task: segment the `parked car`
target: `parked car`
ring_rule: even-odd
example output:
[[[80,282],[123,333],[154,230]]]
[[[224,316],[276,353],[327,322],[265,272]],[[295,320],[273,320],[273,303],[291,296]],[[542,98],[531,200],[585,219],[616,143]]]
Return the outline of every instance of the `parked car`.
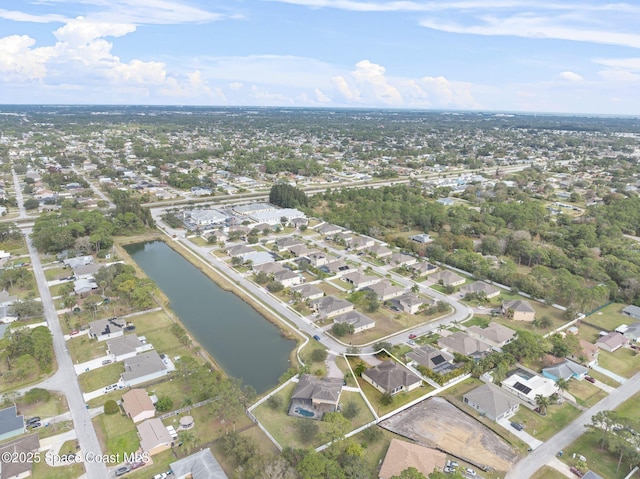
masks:
[[[519,431],[522,431],[524,428],[524,426],[520,423],[515,422],[511,422],[511,426],[515,429]]]
[[[413,334],[410,334],[409,337],[409,339],[413,340],[413,339],[417,338],[417,335]]]
[[[582,477],[584,474],[574,466],[571,466],[570,469],[570,471],[579,477]]]
[[[139,468],[145,465],[145,462],[141,461],[137,461],[130,464],[131,470],[134,470]]]
[[[115,476],[118,477],[123,475],[131,471],[131,467],[129,465],[125,465],[117,468],[115,472]]]
[[[465,468],[465,472],[468,476],[475,477],[477,475],[475,471],[476,470],[474,470],[470,468]]]
[[[443,471],[445,473],[453,473],[455,472],[455,468],[447,466],[446,466]]]
[[[112,363],[112,360],[108,359],[102,361],[102,365],[107,365]]]
[[[41,418],[37,416],[35,417],[33,417],[27,420],[26,423],[27,426],[31,426],[33,424],[37,423],[41,421]]]
[[[70,334],[71,336],[79,334],[81,332],[78,330],[74,330],[70,332]]]
[[[157,474],[152,478],[155,479],[166,479],[167,475],[166,472],[164,472],[162,473]]]
[[[456,461],[452,460],[447,460],[446,465],[448,467],[455,468],[459,466],[459,465]]]
[[[32,429],[35,429],[41,427],[42,425],[42,423],[38,421],[38,422],[33,423],[28,426]]]
[[[318,341],[322,340],[321,339],[319,335],[314,335],[313,338],[314,339]]]
[[[595,383],[596,381],[593,377],[589,376],[585,376],[585,380],[591,383]]]
[[[107,392],[115,390],[119,387],[118,386],[117,384],[113,384],[106,387],[105,387],[104,391]]]

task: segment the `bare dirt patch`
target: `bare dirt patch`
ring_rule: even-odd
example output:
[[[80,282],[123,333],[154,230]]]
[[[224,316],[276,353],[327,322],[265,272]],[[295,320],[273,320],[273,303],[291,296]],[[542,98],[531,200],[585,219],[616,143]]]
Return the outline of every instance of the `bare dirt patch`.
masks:
[[[458,409],[443,398],[434,397],[420,403],[380,423],[382,427],[395,433],[413,440],[425,446],[437,448],[478,467],[487,466],[499,471],[507,471],[518,460],[518,454],[512,447],[495,433],[486,427]]]

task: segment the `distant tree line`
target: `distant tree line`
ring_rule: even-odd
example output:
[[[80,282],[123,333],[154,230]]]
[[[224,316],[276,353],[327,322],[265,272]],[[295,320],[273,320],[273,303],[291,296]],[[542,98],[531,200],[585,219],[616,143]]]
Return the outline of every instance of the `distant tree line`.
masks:
[[[269,202],[283,208],[299,208],[308,206],[308,199],[305,192],[293,186],[286,184],[277,184],[272,186],[269,196]]]

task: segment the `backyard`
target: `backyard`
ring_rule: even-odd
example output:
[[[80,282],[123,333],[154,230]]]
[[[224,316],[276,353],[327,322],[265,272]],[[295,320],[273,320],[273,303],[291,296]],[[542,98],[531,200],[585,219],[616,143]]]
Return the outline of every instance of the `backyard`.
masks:
[[[125,453],[129,454],[137,451],[140,445],[136,427],[132,420],[123,415],[118,413],[111,415],[101,414],[92,420],[99,440],[101,445],[102,452],[106,454],[119,454],[120,458]]]
[[[628,348],[622,348],[612,353],[601,350],[598,357],[598,362],[600,366],[626,378],[630,378],[640,370],[640,354],[636,350]]]

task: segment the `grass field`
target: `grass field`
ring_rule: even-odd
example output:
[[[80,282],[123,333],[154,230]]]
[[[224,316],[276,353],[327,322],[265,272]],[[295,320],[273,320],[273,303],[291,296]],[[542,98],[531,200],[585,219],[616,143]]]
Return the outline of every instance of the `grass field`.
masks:
[[[635,321],[631,318],[622,314],[622,310],[627,304],[613,303],[589,316],[584,320],[601,327],[609,331],[616,330],[614,329],[623,324],[629,324]]]
[[[122,363],[115,363],[81,374],[78,378],[79,384],[84,392],[90,392],[118,382],[120,376],[124,371],[124,367]]]
[[[559,475],[558,471],[552,468],[547,466],[543,466],[542,468],[537,471],[530,479],[558,479]]]
[[[81,363],[107,355],[106,354],[106,350],[107,348],[106,341],[98,341],[94,339],[90,339],[88,335],[84,335],[79,337],[73,338],[67,341],[66,344],[72,359],[74,363]]]
[[[601,389],[585,380],[579,381],[573,379],[569,381],[569,387],[568,392],[575,397],[579,405],[586,407],[590,407],[594,405],[602,399],[606,397],[608,394]]]
[[[528,433],[542,441],[546,441],[561,430],[579,416],[581,411],[567,402],[561,405],[552,405],[548,407],[547,416],[542,416],[526,407],[520,407],[519,411],[513,416],[513,421],[524,424]]]
[[[49,466],[45,463],[43,457],[43,462],[33,465],[32,477],[39,479],[77,479],[85,473],[84,465],[82,463],[65,466]]]
[[[111,415],[102,414],[93,419],[94,424],[98,438],[100,442],[103,453],[110,454],[119,454],[122,458],[124,453],[134,453],[140,446],[136,426],[129,418],[118,413]]]
[[[600,366],[626,378],[630,378],[640,370],[640,354],[635,350],[627,348],[622,348],[612,353],[601,350],[598,357],[598,362]]]
[[[618,459],[617,455],[611,455],[608,451],[599,449],[597,434],[583,434],[569,446],[564,450],[564,454],[561,460],[570,465],[575,465],[576,461],[572,458],[573,454],[580,454],[586,457],[588,467],[601,476],[608,479],[620,479],[625,477],[629,472],[625,465],[621,465],[620,470],[616,473]]]
[[[381,403],[382,393],[361,378],[357,378],[359,386],[367,398],[378,415],[380,417],[424,395],[433,390],[432,386],[424,385],[413,390],[407,393],[403,392],[398,393],[393,396],[393,400],[391,404],[385,405]]]
[[[16,405],[20,414],[27,418],[37,416],[44,418],[56,416],[67,411],[68,409],[65,396],[63,394],[52,392],[49,400],[44,402],[39,402],[32,404],[26,404],[23,396],[16,399]]]

